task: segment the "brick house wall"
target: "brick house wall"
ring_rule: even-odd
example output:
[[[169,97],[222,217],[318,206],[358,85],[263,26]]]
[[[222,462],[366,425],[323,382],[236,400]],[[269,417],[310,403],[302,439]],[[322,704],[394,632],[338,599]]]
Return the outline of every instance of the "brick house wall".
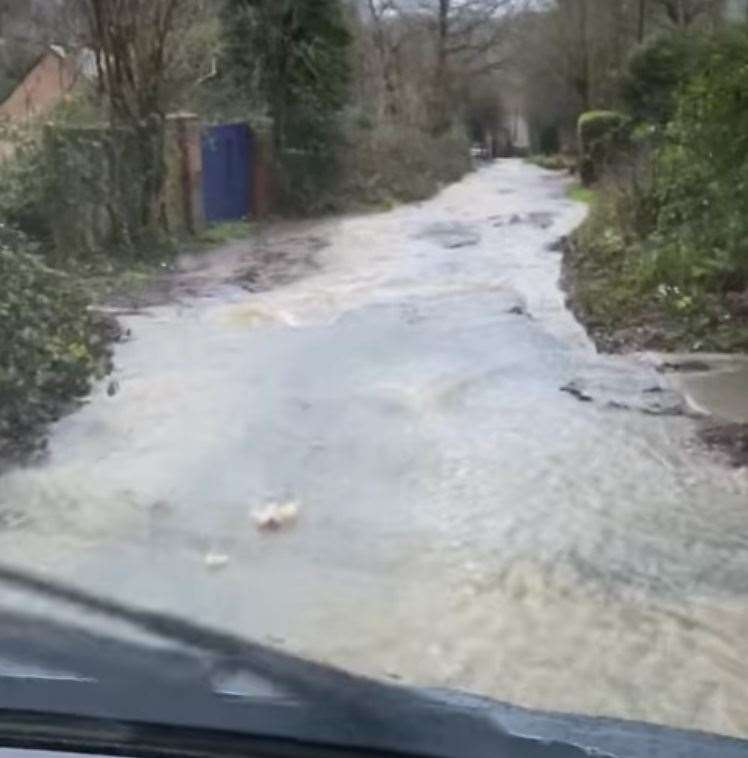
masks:
[[[49,49],[42,55],[34,66],[24,77],[7,99],[0,104],[0,118],[16,123],[45,115],[61,102],[64,97],[73,87],[77,79],[78,68],[76,59]]]

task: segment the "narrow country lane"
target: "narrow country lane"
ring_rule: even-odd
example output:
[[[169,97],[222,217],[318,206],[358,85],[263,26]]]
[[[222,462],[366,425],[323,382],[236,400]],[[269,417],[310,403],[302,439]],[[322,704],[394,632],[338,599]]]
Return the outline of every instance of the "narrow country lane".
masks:
[[[676,413],[681,403],[645,359],[598,356],[564,305],[559,285],[560,257],[551,244],[583,220],[584,207],[565,198],[564,178],[513,160],[485,167],[429,201],[384,213],[306,223],[303,232],[319,241],[320,270],[290,285],[253,296],[231,285],[216,286],[204,296],[124,317],[134,337],[116,349],[117,394],[100,385],[85,408],[59,422],[52,435],[50,461],[38,468],[13,471],[0,479],[1,560],[109,596],[188,617],[366,674],[478,692],[530,707],[621,716],[748,737],[748,613],[748,491],[737,475],[719,467],[692,444],[694,421]],[[257,530],[251,512],[277,500],[298,502],[298,521],[274,532]],[[295,245],[291,226],[284,244]]]

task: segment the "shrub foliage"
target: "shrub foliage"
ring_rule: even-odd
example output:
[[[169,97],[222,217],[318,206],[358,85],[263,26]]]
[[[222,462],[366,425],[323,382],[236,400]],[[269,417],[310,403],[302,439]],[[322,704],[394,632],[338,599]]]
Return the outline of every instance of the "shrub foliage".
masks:
[[[48,267],[35,255],[1,246],[0,251],[0,458],[28,451],[45,424],[57,418],[70,402],[88,392],[90,377],[105,370],[109,361],[108,352],[82,292],[69,276]]]
[[[611,165],[628,142],[630,122],[626,115],[613,111],[591,111],[581,114],[578,123],[578,135],[581,157],[580,170],[582,181],[588,186],[600,176],[607,166]]]
[[[699,69],[707,38],[695,33],[681,32],[672,32],[654,38],[636,50],[631,56],[622,84],[622,96],[626,111],[636,123],[646,123],[663,128],[673,117],[677,106],[676,97],[679,91]]]
[[[658,152],[658,252],[653,262],[659,276],[666,276],[679,285],[694,284],[722,290],[742,289],[748,285],[748,122],[748,30],[740,29],[722,35],[709,49],[705,63],[682,91],[677,100],[677,110],[668,128],[665,143]]]

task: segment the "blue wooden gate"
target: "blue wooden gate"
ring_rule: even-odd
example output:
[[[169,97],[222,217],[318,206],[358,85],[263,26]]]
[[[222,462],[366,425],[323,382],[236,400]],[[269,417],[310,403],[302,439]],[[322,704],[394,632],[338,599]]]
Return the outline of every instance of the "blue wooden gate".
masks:
[[[203,197],[205,214],[207,221],[217,221],[243,218],[249,214],[252,208],[251,185],[250,180],[254,158],[253,141],[249,127],[245,124],[226,124],[207,128],[202,136],[203,188]]]

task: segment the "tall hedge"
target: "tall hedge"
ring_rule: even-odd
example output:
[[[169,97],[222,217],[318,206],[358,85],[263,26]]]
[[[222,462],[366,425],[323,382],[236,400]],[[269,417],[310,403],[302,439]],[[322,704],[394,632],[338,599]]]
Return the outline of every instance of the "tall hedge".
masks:
[[[0,246],[0,460],[26,452],[35,444],[44,425],[57,418],[70,402],[88,392],[91,376],[104,371],[109,363],[108,351],[82,292],[67,275],[49,268],[34,255]]]
[[[723,34],[711,45],[704,64],[678,97],[676,115],[668,127],[665,144],[660,150],[657,163],[658,174],[657,193],[660,210],[657,227],[658,250],[653,262],[659,276],[681,284],[696,282],[700,285],[721,290],[742,289],[748,285],[748,28],[739,28]]]
[[[591,111],[582,114],[578,121],[578,135],[580,155],[580,172],[582,180],[585,185],[590,185],[598,178],[607,164],[614,160],[618,152],[628,143],[630,119],[625,115],[614,111]]]
[[[634,51],[629,60],[622,84],[623,103],[627,112],[635,122],[663,127],[674,117],[677,106],[676,98],[680,90],[700,69],[708,38],[702,34],[683,32],[671,32],[654,38]]]

